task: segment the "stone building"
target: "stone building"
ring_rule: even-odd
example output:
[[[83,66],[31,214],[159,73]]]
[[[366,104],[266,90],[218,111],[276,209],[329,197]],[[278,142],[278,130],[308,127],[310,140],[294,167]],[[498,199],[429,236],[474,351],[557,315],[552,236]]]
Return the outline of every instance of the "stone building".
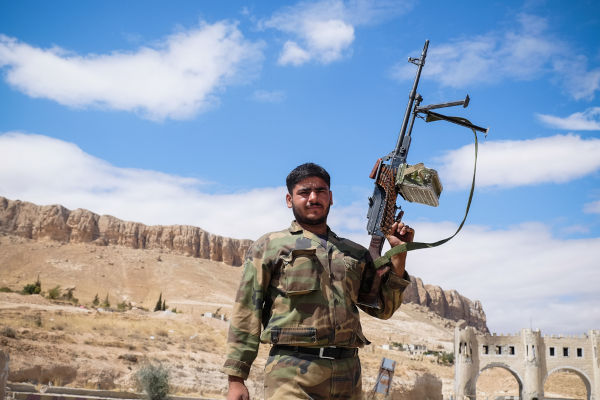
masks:
[[[600,362],[598,353],[600,349],[600,330],[591,330],[587,335],[577,336],[542,336],[539,330],[524,329],[517,335],[479,335],[471,326],[463,329],[457,326],[455,330],[455,399],[476,399],[476,383],[480,373],[489,368],[500,367],[511,373],[518,383],[520,400],[542,400],[544,396],[544,384],[550,375],[558,371],[568,371],[577,374],[587,387],[587,400],[600,400]]]

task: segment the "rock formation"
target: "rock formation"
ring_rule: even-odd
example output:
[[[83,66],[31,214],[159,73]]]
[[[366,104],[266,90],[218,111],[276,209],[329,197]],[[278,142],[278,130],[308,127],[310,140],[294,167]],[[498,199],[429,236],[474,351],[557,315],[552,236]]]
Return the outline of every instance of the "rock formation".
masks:
[[[47,239],[75,243],[93,243],[99,245],[117,245],[140,249],[163,249],[190,256],[218,261],[234,266],[241,265],[245,254],[252,241],[232,239],[211,234],[197,227],[180,225],[164,226],[149,226],[139,223],[123,221],[111,216],[105,215],[100,216],[87,210],[79,209],[71,211],[59,205],[40,206],[27,202],[15,201],[0,197],[0,231],[32,239]],[[480,301],[474,302],[453,290],[445,291],[438,286],[424,285],[420,278],[411,277],[411,283],[404,293],[404,301],[424,306],[442,317],[456,321],[463,320],[470,326],[487,333],[486,317]]]
[[[444,290],[438,286],[424,284],[420,278],[411,276],[411,283],[406,289],[404,293],[403,302],[421,305],[431,310],[442,317],[456,321],[464,320],[470,326],[472,326],[484,333],[489,333],[486,320],[486,316],[480,301],[473,301],[463,296],[455,290]]]
[[[111,216],[105,215],[100,216],[87,210],[79,209],[71,211],[59,205],[40,206],[27,202],[13,201],[0,196],[0,231],[36,240],[47,239],[69,243],[94,243],[100,245],[119,245],[139,249],[164,249],[185,255],[218,261],[235,266],[241,265],[244,256],[252,241],[248,240],[238,240],[211,234],[197,227],[177,225],[167,226],[149,226],[139,223],[123,221]]]

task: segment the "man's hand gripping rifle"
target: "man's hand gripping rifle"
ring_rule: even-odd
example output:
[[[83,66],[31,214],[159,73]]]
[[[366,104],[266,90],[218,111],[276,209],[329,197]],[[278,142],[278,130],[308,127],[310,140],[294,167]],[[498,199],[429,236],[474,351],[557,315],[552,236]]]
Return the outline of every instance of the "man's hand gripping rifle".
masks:
[[[418,85],[422,69],[425,63],[429,43],[427,39],[420,57],[407,59],[418,67],[399,135],[396,145],[393,151],[383,158],[378,159],[370,175],[375,181],[375,186],[373,194],[369,199],[369,204],[367,230],[372,239],[368,250],[378,266],[385,238],[389,234],[393,223],[401,220],[403,213],[400,206],[395,205],[399,194],[406,200],[437,207],[442,189],[442,185],[435,170],[426,168],[422,163],[410,166],[406,163],[407,155],[410,147],[412,130],[416,116],[424,118],[426,122],[444,120],[487,134],[488,129],[482,128],[474,125],[464,118],[446,116],[430,110],[461,105],[466,108],[469,103],[469,95],[461,101],[425,106],[420,106],[423,99],[417,92]],[[376,295],[381,278],[388,268],[383,268],[377,270],[372,282],[367,283],[371,288],[368,293],[361,296],[360,302],[371,307],[378,307]],[[453,236],[442,241],[431,244],[419,243],[410,243],[405,251],[417,248],[432,247],[444,243],[458,233],[458,230]],[[472,195],[471,191],[467,213]],[[459,228],[464,224],[464,219]]]

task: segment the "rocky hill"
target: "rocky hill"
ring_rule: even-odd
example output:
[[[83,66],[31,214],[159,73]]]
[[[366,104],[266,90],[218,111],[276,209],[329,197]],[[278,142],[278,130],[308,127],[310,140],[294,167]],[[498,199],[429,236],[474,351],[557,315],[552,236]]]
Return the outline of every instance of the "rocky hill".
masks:
[[[117,245],[135,249],[167,250],[174,253],[215,261],[220,261],[232,266],[241,265],[245,252],[253,241],[233,239],[211,234],[197,227],[177,225],[167,226],[148,226],[140,223],[123,221],[111,216],[105,215],[100,216],[90,211],[82,209],[71,211],[59,205],[40,206],[27,202],[0,197],[0,232],[35,240],[48,239],[65,243],[92,243],[100,246]],[[420,278],[412,277],[411,285],[406,289],[404,302],[424,306],[443,318],[456,321],[463,320],[483,332],[488,332],[485,313],[480,302],[470,300],[454,290],[444,290],[438,286],[424,284]]]
[[[31,239],[49,239],[67,243],[92,243],[103,246],[110,245],[119,245],[137,249],[167,249],[183,255],[223,262],[233,266],[241,265],[245,252],[253,241],[247,240],[238,240],[211,234],[197,227],[177,225],[167,226],[148,226],[140,223],[123,221],[108,215],[100,216],[90,211],[82,209],[71,211],[60,205],[39,206],[28,202],[12,201],[0,196],[0,232],[8,233]]]
[[[486,316],[480,301],[473,301],[463,296],[455,290],[445,290],[438,286],[423,283],[421,279],[417,277],[411,276],[411,285],[405,290],[403,301],[405,303],[414,303],[425,307],[442,317],[448,319],[455,321],[464,320],[468,325],[472,326],[485,333],[489,333],[486,321]]]

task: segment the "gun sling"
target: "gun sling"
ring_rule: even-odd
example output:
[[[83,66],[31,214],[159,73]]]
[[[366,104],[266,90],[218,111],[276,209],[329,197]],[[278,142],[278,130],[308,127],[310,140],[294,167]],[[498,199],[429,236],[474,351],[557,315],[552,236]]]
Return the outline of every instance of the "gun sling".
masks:
[[[396,246],[389,250],[382,256],[378,258],[373,262],[377,270],[378,269],[390,263],[391,257],[397,254],[418,249],[437,247],[447,242],[457,235],[463,227],[468,215],[474,192],[475,184],[478,147],[477,131],[472,127],[470,127],[473,131],[475,139],[475,157],[473,174],[471,187],[469,196],[464,217],[458,228],[454,234],[444,239],[432,243],[414,242],[406,243]],[[463,120],[465,121],[470,124],[469,120]]]

